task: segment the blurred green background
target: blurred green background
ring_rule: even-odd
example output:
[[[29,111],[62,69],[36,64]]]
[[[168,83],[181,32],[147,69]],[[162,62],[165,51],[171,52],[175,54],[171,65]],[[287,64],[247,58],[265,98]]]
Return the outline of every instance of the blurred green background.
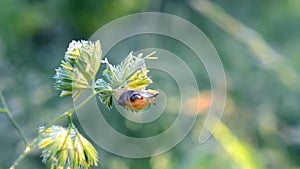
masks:
[[[262,64],[259,53],[264,51],[258,47],[258,52],[253,52],[242,39],[234,35],[235,32],[229,34],[224,31],[231,24],[219,25],[215,24],[208,13],[197,11],[189,1],[181,0],[104,0],[100,1],[58,0],[26,0],[22,1],[10,0],[0,0],[0,89],[4,94],[10,108],[28,138],[33,139],[37,134],[38,127],[44,124],[72,106],[72,100],[68,98],[58,98],[59,92],[54,90],[52,77],[62,58],[69,42],[73,40],[88,39],[94,32],[107,23],[122,16],[138,12],[153,11],[169,13],[186,19],[194,24],[206,34],[217,50],[224,67],[227,78],[228,88],[228,95],[224,115],[219,129],[209,141],[201,145],[197,144],[197,127],[178,145],[173,149],[157,157],[138,159],[129,159],[113,155],[97,146],[100,157],[100,164],[98,168],[113,169],[189,169],[224,168],[228,169],[249,168],[292,169],[300,168],[300,94],[299,85],[300,47],[300,0],[239,0],[220,0],[212,1],[223,8],[230,15],[259,33],[277,53],[268,52],[269,56],[280,53],[280,60],[273,65]],[[209,99],[206,93],[211,88],[204,68],[200,63],[191,63],[185,55],[189,54],[184,47],[178,48],[178,42],[170,39],[162,40],[158,37],[147,38],[147,34],[143,39],[144,44],[137,43],[135,38],[127,39],[127,46],[117,46],[109,55],[122,55],[112,63],[117,63],[131,51],[139,50],[145,47],[158,47],[172,51],[182,57],[191,67],[198,79],[200,98]],[[17,133],[4,114],[0,114],[0,168],[7,169],[24,149],[24,145]],[[142,137],[152,135],[163,131],[172,124],[176,115],[172,114],[172,106],[167,106],[166,113],[171,112],[169,116],[158,121],[154,128],[146,129],[130,122],[115,113],[106,113],[105,117],[116,128],[120,128],[121,132],[129,135]],[[159,86],[167,91],[169,104],[178,104],[175,82],[170,78],[153,70],[152,75],[154,81],[168,80],[171,85]],[[47,168],[41,161],[40,152],[36,150],[28,155],[20,164],[18,168]],[[288,82],[290,77],[294,78],[292,82]]]

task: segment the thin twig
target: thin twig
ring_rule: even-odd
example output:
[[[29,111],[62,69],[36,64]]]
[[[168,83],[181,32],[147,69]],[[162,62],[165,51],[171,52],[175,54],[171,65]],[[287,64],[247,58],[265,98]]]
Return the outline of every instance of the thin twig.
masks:
[[[39,136],[31,142],[25,149],[23,153],[18,156],[20,157],[18,157],[10,168],[11,169],[15,169],[16,167],[23,158],[30,152],[32,152],[30,151],[34,149],[33,148],[37,140],[37,138],[41,137]]]
[[[1,91],[0,92],[0,97],[2,104],[4,108],[5,109],[1,109],[1,112],[5,113],[7,116],[9,120],[14,127],[15,128],[22,139],[26,146],[28,145],[28,143],[27,139],[25,135],[21,129],[19,125],[15,119],[14,118],[12,114],[8,108],[7,104],[5,100]]]
[[[80,108],[84,105],[98,93],[99,92],[92,92],[94,93],[85,99],[85,100],[75,107],[70,109],[56,118],[47,125],[46,126],[43,131],[44,131],[50,127],[54,124],[60,121],[66,117],[67,117],[71,118],[72,114],[76,111],[75,110]],[[33,148],[36,142],[41,136],[42,135],[38,135],[26,148],[24,152],[21,154],[19,156],[10,168],[11,169],[15,169],[15,168],[23,158],[27,156],[27,155]]]
[[[45,130],[50,127],[54,124],[60,121],[66,117],[72,115],[75,111],[75,110],[80,108],[84,105],[98,93],[99,92],[95,92],[95,93],[86,98],[84,101],[75,107],[68,110],[64,113],[59,116],[49,123],[47,124],[44,130]]]

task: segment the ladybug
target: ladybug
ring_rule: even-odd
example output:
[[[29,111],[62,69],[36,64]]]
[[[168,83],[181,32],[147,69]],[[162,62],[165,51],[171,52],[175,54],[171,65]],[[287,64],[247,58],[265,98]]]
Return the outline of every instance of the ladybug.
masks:
[[[128,90],[121,94],[121,95],[117,102],[118,102],[118,104],[126,108],[134,111],[138,111],[143,109],[150,105],[151,104],[155,104],[155,99],[158,94],[158,92],[153,90],[141,90],[143,91]]]

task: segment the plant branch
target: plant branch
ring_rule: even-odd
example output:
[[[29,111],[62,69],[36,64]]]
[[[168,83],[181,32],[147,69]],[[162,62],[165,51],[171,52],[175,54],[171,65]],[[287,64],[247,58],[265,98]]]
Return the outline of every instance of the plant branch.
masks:
[[[83,106],[99,92],[97,92],[93,91],[93,94],[88,97],[82,102],[78,105],[68,110],[67,111],[56,118],[48,124],[46,126],[44,130],[44,131],[50,127],[54,124],[60,121],[66,117],[68,117],[69,122],[72,115],[75,111],[77,109],[81,108]],[[19,156],[10,168],[11,169],[15,169],[15,168],[23,158],[27,156],[27,155],[33,148],[36,142],[41,136],[42,135],[38,135],[26,148],[24,152],[21,154]],[[2,94],[0,93],[1,94],[1,98],[2,98]],[[71,123],[72,126],[73,123]],[[72,122],[72,120],[70,121]]]
[[[0,109],[0,112],[2,112],[6,114],[10,122],[14,127],[15,128],[22,139],[25,145],[26,145],[27,147],[28,143],[27,139],[25,135],[21,129],[19,125],[13,116],[11,112],[8,108],[7,104],[1,91],[0,92],[0,97],[2,104],[4,108],[2,109]]]
[[[100,92],[93,92],[93,94],[86,98],[83,102],[76,106],[68,110],[64,113],[59,116],[53,120],[48,124],[46,125],[45,130],[50,127],[54,124],[60,121],[65,118],[65,117],[70,116],[75,112],[75,110],[80,108],[84,105],[98,93]]]
[[[68,121],[70,126],[73,125],[72,116],[73,113],[69,113],[68,116]]]
[[[23,158],[27,156],[27,155],[33,148],[37,140],[40,136],[39,136],[31,142],[25,149],[23,153],[18,156],[20,157],[18,157],[10,168],[11,169],[15,169],[16,167]]]

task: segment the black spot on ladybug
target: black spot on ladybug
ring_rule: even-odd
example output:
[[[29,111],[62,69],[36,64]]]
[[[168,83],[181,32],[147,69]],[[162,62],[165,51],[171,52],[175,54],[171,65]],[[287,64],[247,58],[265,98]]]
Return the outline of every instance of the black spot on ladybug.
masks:
[[[134,94],[130,97],[130,101],[132,101],[132,102],[138,99],[142,99],[144,97],[140,95],[142,94],[136,93]]]

